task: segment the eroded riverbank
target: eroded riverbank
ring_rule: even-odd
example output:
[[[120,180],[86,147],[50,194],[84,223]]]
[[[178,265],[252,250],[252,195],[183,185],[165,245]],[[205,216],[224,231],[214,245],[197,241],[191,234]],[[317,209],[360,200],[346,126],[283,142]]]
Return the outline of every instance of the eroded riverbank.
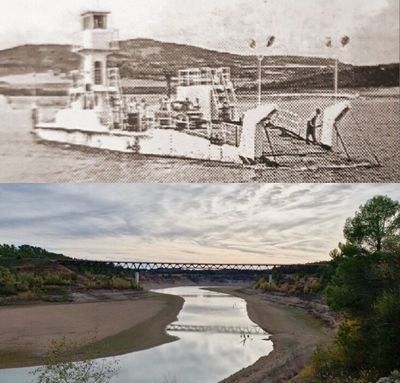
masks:
[[[299,306],[295,308],[289,301],[276,303],[254,290],[250,289],[218,288],[219,291],[242,298],[246,301],[249,318],[265,330],[272,334],[271,338],[274,345],[273,352],[261,358],[253,365],[240,371],[220,383],[266,383],[289,382],[291,378],[295,377],[305,365],[318,344],[328,340],[332,334],[333,330],[331,326],[311,314]]]

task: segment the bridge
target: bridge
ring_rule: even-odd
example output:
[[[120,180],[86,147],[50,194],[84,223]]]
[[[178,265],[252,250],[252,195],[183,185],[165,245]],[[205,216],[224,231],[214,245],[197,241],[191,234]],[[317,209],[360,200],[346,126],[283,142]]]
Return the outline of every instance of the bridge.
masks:
[[[288,273],[292,273],[300,269],[320,266],[317,264],[310,264],[306,265],[302,264],[293,265],[283,264],[252,264],[204,263],[182,262],[150,262],[140,261],[136,262],[132,261],[100,261],[72,259],[53,260],[68,267],[69,266],[101,268],[106,267],[134,271],[136,283],[139,285],[140,281],[140,273],[153,272],[162,274],[206,272],[221,273],[225,272],[234,274],[237,273],[267,273],[270,282],[272,282],[273,272],[276,271]]]
[[[264,330],[258,327],[236,326],[226,326],[222,325],[216,326],[189,325],[184,325],[172,324],[167,327],[167,331],[174,332],[192,332],[228,334],[251,335],[267,335]]]
[[[56,260],[55,262],[66,265],[87,266],[108,266],[132,270],[137,272],[142,271],[172,272],[195,271],[253,271],[255,272],[270,271],[276,268],[284,267],[303,266],[301,265],[266,264],[238,264],[216,263],[168,262],[148,262],[142,261],[138,262],[126,261],[98,261],[73,259],[71,260]]]
[[[57,263],[69,267],[87,267],[99,271],[104,271],[106,268],[108,272],[112,271],[123,270],[131,271],[135,273],[136,282],[139,283],[139,274],[144,273],[151,272],[163,274],[196,273],[206,272],[219,273],[264,273],[268,274],[271,283],[273,274],[280,273],[290,274],[295,272],[315,270],[321,265],[317,263],[303,264],[283,264],[273,263],[267,264],[226,263],[208,263],[186,262],[164,262],[142,261],[95,260],[88,260],[72,258],[54,258],[50,259],[36,258],[23,258],[25,262],[39,263],[43,261]],[[0,257],[0,264],[4,262],[9,263],[14,263],[20,261],[13,258],[4,258]]]

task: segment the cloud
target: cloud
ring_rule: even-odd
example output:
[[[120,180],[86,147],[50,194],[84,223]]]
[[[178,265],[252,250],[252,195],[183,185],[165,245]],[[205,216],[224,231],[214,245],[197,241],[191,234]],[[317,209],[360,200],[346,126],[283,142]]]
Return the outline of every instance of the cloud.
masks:
[[[186,0],[87,0],[83,2],[79,0],[15,0],[2,10],[3,19],[0,28],[0,47],[8,47],[29,42],[52,42],[71,43],[74,33],[80,28],[78,15],[84,9],[97,8],[97,3],[113,12],[114,26],[120,28],[122,39],[141,37],[146,37],[175,42],[186,43],[213,49],[249,54],[248,41],[254,37],[263,46],[268,35],[277,35],[276,43],[267,53],[272,54],[295,54],[328,55],[339,52],[341,57],[351,62],[364,63],[397,62],[399,58],[398,42],[399,38],[398,0],[333,0],[329,1],[313,0],[204,0],[200,1]],[[326,36],[332,36],[336,42],[344,33],[352,37],[351,47],[342,53],[338,47],[331,51],[326,50],[323,43]]]
[[[365,185],[361,184],[349,185],[324,184],[228,185],[103,184],[99,185],[0,185],[0,241],[19,244],[26,243],[41,246],[76,257],[129,260],[143,260],[231,262],[294,263],[327,259],[329,251],[342,239],[342,230],[345,219],[353,214],[361,204],[376,194],[387,194],[393,198],[400,199],[399,184]]]

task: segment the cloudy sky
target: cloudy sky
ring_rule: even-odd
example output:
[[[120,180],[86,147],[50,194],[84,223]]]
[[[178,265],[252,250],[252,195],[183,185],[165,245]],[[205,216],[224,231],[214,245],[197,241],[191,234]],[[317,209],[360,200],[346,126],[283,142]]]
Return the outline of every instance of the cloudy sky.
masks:
[[[246,54],[249,54],[248,43],[249,39],[254,38],[262,45],[268,35],[277,35],[277,44],[268,51],[272,54],[305,54],[322,56],[338,54],[342,60],[353,63],[372,64],[399,61],[399,0],[217,0],[56,0],[11,0],[2,8],[0,28],[0,49],[27,43],[71,43],[73,34],[79,27],[78,12],[93,7],[99,7],[113,12],[113,24],[121,30],[121,39],[141,37],[147,37],[166,41],[187,43],[208,48]],[[332,36],[336,42],[346,33],[353,39],[351,45],[344,51],[338,48],[329,50],[322,44],[326,36]]]
[[[300,263],[327,259],[329,253],[342,238],[342,230],[345,219],[354,214],[358,207],[376,194],[385,194],[400,201],[400,188],[399,184],[362,185],[299,184],[247,185],[169,185],[151,184],[69,185],[4,185],[0,186],[0,243],[36,245],[71,256],[80,258],[129,260],[252,263]]]

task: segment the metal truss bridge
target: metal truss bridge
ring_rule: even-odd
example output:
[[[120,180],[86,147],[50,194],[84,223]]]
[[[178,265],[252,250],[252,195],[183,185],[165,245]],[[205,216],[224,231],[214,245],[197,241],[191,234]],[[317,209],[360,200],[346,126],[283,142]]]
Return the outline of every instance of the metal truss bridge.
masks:
[[[78,260],[57,260],[56,262],[65,265],[87,266],[96,267],[106,266],[126,269],[141,272],[151,271],[160,272],[184,272],[207,271],[231,271],[244,272],[242,271],[257,272],[270,271],[276,268],[283,267],[290,267],[294,265],[268,264],[235,264],[213,263],[189,263],[167,262],[140,262],[118,261],[100,261]]]

